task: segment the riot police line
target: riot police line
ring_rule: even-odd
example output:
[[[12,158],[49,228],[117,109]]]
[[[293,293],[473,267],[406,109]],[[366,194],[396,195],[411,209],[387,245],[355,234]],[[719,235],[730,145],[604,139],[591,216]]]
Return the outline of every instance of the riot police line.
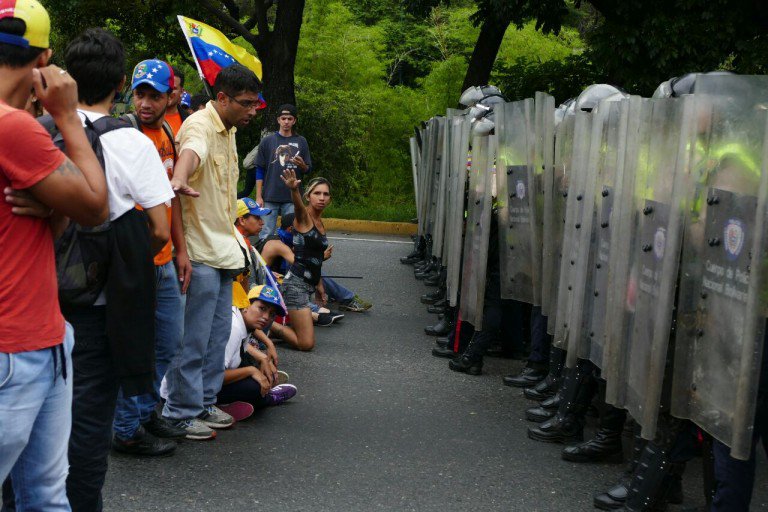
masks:
[[[444,303],[444,325],[452,327],[457,319],[482,333],[488,287],[500,290],[500,299],[531,305],[546,329],[550,363],[547,375],[527,382],[526,396],[542,401],[525,416],[541,423],[528,431],[532,439],[560,442],[577,441],[588,406],[602,385],[604,400],[597,437],[564,450],[566,460],[591,461],[615,454],[627,419],[634,436],[632,457],[617,484],[595,497],[595,506],[605,509],[656,510],[680,499],[680,478],[699,432],[705,438],[704,454],[713,463],[704,494],[713,510],[747,510],[753,482],[732,482],[727,479],[749,479],[750,473],[730,470],[753,458],[757,436],[767,442],[764,345],[768,298],[768,168],[768,77],[705,72],[663,82],[651,98],[630,95],[606,84],[591,85],[576,98],[556,107],[554,98],[542,92],[521,101],[507,101],[494,86],[467,89],[459,100],[464,107],[426,121],[410,140],[418,223],[414,252],[400,261],[415,264],[422,277],[441,288],[427,297]],[[733,497],[746,492],[746,508]]]

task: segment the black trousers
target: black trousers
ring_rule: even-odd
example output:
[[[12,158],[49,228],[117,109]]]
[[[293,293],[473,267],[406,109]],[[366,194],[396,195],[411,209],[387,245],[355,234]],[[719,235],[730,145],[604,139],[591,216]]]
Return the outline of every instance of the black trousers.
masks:
[[[103,507],[101,491],[105,480],[112,435],[112,427],[119,385],[116,373],[113,367],[106,331],[106,306],[95,306],[65,313],[65,317],[74,326],[75,342],[72,358],[74,375],[72,429],[69,445],[69,457],[70,469],[67,481],[67,495],[74,512],[100,512]]]
[[[528,361],[533,364],[538,364],[543,367],[547,365],[550,358],[550,354],[552,338],[547,332],[547,317],[542,315],[540,306],[533,306],[531,312],[531,347]]]
[[[503,300],[499,298],[489,301],[487,293],[483,313],[483,324],[481,332],[477,330],[463,354],[472,360],[481,360],[496,339],[501,335],[503,344],[522,347],[524,332],[524,307],[522,303],[512,300]]]
[[[223,404],[227,404],[238,401],[250,403],[256,410],[268,406],[267,402],[265,398],[261,396],[261,389],[260,384],[250,377],[228,384],[224,384],[217,396],[217,402]]]

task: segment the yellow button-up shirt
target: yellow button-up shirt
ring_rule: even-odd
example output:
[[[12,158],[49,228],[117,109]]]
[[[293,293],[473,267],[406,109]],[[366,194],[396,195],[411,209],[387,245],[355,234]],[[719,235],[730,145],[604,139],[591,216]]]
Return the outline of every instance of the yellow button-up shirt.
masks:
[[[183,124],[177,136],[179,154],[186,149],[194,151],[200,159],[200,164],[189,177],[189,185],[201,194],[198,198],[180,195],[183,221],[183,228],[190,260],[221,269],[238,269],[246,266],[244,255],[233,233],[233,227],[236,216],[237,186],[239,169],[235,138],[236,128],[226,129],[211,101],[204,109],[192,114]]]

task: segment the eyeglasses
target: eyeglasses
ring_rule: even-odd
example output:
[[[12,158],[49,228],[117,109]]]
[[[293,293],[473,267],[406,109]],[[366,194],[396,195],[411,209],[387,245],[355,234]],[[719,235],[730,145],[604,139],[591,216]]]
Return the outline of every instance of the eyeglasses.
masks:
[[[243,101],[238,99],[233,96],[226,94],[230,99],[246,109],[257,108],[261,104],[261,100],[247,100]]]

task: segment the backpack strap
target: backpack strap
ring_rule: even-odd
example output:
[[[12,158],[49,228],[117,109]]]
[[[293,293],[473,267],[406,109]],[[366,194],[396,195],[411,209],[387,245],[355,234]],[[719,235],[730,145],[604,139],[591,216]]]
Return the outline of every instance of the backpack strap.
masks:
[[[178,159],[175,138],[172,128],[168,122],[164,120],[162,126],[164,131],[166,135],[170,140],[173,151],[174,159],[175,163]]]

